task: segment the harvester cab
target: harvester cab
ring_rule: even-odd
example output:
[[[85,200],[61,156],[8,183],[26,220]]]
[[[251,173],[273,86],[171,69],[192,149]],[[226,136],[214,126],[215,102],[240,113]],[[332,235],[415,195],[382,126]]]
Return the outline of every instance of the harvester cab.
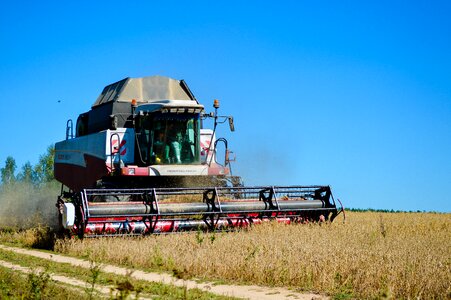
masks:
[[[253,187],[244,187],[240,177],[232,175],[231,156],[226,138],[216,138],[218,124],[228,122],[231,131],[235,130],[232,116],[218,116],[219,100],[213,100],[214,112],[206,113],[203,105],[198,102],[184,81],[158,76],[138,78],[127,78],[105,87],[89,111],[79,115],[73,135],[72,121],[67,122],[66,139],[55,144],[55,176],[62,184],[62,191],[57,203],[62,227],[67,231],[82,236],[168,232],[206,228],[211,230],[245,226],[273,219],[287,223],[326,220],[333,220],[338,212],[329,186]],[[211,117],[214,125],[212,129],[203,128],[204,120]],[[223,147],[224,159],[217,157],[218,147]]]

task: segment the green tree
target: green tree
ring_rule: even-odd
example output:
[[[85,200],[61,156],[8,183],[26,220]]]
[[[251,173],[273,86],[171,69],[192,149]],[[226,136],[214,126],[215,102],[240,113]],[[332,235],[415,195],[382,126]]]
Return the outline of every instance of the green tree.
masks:
[[[17,180],[30,183],[34,181],[34,174],[33,167],[30,162],[26,162],[22,167],[22,168],[21,172],[17,175]]]
[[[40,184],[52,181],[54,178],[53,166],[54,162],[54,158],[55,150],[53,145],[52,145],[47,148],[47,150],[46,154],[40,156],[38,163],[34,166],[33,172],[33,176],[34,180],[36,183]]]
[[[16,169],[16,163],[14,158],[10,156],[9,155],[6,159],[5,163],[5,167],[1,168],[0,170],[2,183],[5,184],[9,184],[15,182],[16,179],[14,174]]]

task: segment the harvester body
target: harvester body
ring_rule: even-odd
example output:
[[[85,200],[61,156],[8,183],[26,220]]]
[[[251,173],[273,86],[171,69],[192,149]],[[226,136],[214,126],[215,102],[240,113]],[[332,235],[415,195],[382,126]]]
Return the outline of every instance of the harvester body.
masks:
[[[203,105],[198,102],[184,81],[158,76],[139,78],[127,78],[105,87],[89,112],[81,114],[77,119],[74,136],[72,122],[68,121],[66,129],[66,139],[55,144],[55,176],[63,185],[62,192],[57,202],[62,226],[68,231],[80,235],[136,234],[170,232],[203,228],[212,230],[246,226],[273,219],[286,223],[328,220],[333,220],[338,212],[329,186],[253,187],[244,187],[239,176],[232,176],[230,154],[227,141],[223,138],[216,138],[216,126],[229,120],[230,129],[234,130],[233,117],[217,115],[219,104],[215,99],[215,113],[205,113]],[[205,118],[211,118],[215,121],[213,129],[202,128]],[[224,147],[224,158],[218,163],[217,150],[220,145]]]

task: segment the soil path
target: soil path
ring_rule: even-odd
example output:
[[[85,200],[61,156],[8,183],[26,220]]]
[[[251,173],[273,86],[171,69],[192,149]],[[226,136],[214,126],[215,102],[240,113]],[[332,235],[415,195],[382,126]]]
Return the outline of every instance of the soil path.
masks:
[[[164,274],[134,270],[130,277],[141,280],[164,283],[182,287],[186,287],[189,289],[196,288],[219,295],[230,296],[255,300],[295,299],[304,300],[309,300],[330,299],[322,295],[314,294],[307,294],[294,292],[284,288],[273,288],[251,285],[228,285],[216,284],[205,282],[201,283],[191,280],[186,280],[178,279],[168,274]],[[32,256],[60,263],[67,263],[85,268],[90,268],[90,263],[85,260],[51,253],[0,245],[1,249],[18,253]],[[111,273],[119,275],[126,275],[130,269],[106,264],[101,264],[101,270],[107,273]]]

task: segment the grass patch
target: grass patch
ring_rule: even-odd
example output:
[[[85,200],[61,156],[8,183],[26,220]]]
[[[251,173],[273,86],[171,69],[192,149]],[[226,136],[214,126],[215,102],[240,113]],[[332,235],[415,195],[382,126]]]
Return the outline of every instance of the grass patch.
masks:
[[[0,266],[0,299],[66,299],[81,300],[88,299],[86,295],[80,293],[79,291],[62,286],[50,280],[47,273],[34,272],[30,274],[22,274],[18,272],[12,271],[10,269]]]

